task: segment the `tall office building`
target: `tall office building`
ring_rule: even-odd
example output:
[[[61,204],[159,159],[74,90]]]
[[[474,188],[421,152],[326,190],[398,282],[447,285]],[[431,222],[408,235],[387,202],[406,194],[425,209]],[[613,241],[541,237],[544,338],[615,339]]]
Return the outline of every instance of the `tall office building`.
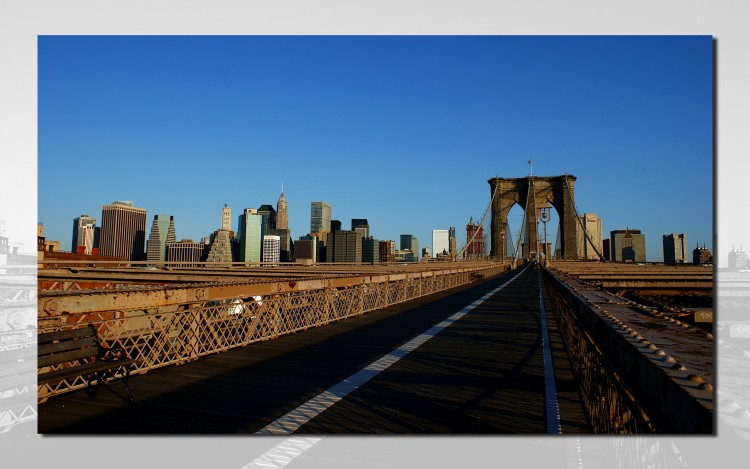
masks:
[[[379,241],[379,257],[380,263],[391,263],[395,262],[396,244],[394,240]]]
[[[330,232],[339,231],[343,228],[342,227],[341,221],[337,220],[331,220],[330,225]]]
[[[84,214],[74,219],[73,226],[71,253],[76,253],[80,250],[85,254],[91,255],[94,248],[99,248],[99,240],[100,228],[96,226],[96,218]]]
[[[294,244],[291,238],[291,234],[289,229],[270,229],[267,234],[272,235],[278,236],[280,240],[280,262],[291,262],[293,259],[293,254]]]
[[[270,234],[270,230],[273,230],[277,228],[277,212],[272,206],[268,204],[264,204],[258,208],[257,213],[262,216],[262,226],[263,236]]]
[[[299,240],[294,243],[295,249],[294,257],[297,262],[307,260],[314,264],[314,263],[318,262],[318,241],[316,236],[305,235],[299,238]]]
[[[577,247],[577,255],[578,259],[587,260],[600,260],[598,252],[603,254],[602,224],[602,220],[598,217],[596,213],[585,213],[579,218],[580,222],[576,223]],[[540,239],[540,245],[544,241]]]
[[[231,231],[231,208],[229,208],[226,203],[222,210],[222,219],[221,228],[222,230]]]
[[[233,261],[233,248],[231,236],[231,232],[228,230],[218,230],[213,233],[208,254],[206,258],[206,263],[216,263],[230,265]]]
[[[351,219],[351,230],[359,233],[365,238],[369,238],[369,225],[367,219]]]
[[[157,262],[166,261],[166,247],[167,243],[172,243],[176,242],[176,236],[174,224],[174,217],[167,215],[155,215],[152,225],[149,238],[147,244],[147,260]]]
[[[625,230],[615,230],[610,233],[611,262],[646,262],[646,254],[645,235],[641,234],[640,230],[626,228]]]
[[[367,263],[371,264],[375,263],[379,263],[380,259],[379,250],[379,240],[369,237],[362,239],[362,263]]]
[[[485,241],[483,227],[473,221],[473,217],[470,217],[470,220],[466,227],[467,245],[464,257],[468,259],[474,259],[484,257],[485,253]]]
[[[449,253],[452,259],[453,258],[457,255],[457,242],[456,238],[455,227],[450,227],[449,230]]]
[[[449,230],[432,230],[432,253],[433,257],[437,257],[444,254],[448,255],[450,251]]]
[[[310,232],[311,234],[331,231],[331,206],[325,202],[321,201],[311,202],[311,225]]]
[[[286,199],[284,193],[282,183],[282,191],[277,203],[277,210],[276,229],[288,229],[288,208]]]
[[[413,254],[413,261],[419,261],[419,245],[418,241],[416,237],[410,234],[400,234],[400,251],[410,250]]]
[[[705,244],[702,248],[697,245],[693,252],[693,264],[699,265],[706,264],[712,264],[713,262],[712,256],[710,250],[706,249]]]
[[[666,235],[663,235],[663,246],[664,264],[680,264],[689,262],[689,258],[686,235],[684,234],[670,234]]]
[[[144,255],[146,228],[146,209],[135,207],[131,201],[117,201],[102,207],[102,224],[100,232],[100,252],[101,256],[124,258],[135,261],[143,261]]]
[[[276,263],[280,262],[280,237],[275,235],[263,235],[263,262]]]
[[[238,257],[240,262],[244,262],[247,267],[252,263],[257,263],[261,262],[262,240],[262,216],[253,208],[245,208],[243,212],[238,219],[238,234],[239,252]]]
[[[333,232],[327,234],[327,262],[348,263],[354,263],[358,264],[362,262],[362,238],[358,232],[341,230]]]

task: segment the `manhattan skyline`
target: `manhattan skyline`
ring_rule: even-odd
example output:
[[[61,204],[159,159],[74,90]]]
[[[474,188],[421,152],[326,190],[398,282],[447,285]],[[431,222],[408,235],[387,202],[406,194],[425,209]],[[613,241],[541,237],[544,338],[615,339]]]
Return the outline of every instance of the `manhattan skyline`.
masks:
[[[71,37],[39,36],[39,221],[45,224],[45,237],[70,245],[72,219],[84,213],[101,222],[101,206],[126,199],[147,210],[149,222],[157,214],[174,215],[177,239],[202,239],[220,226],[221,207],[231,206],[233,228],[243,208],[276,205],[282,183],[289,208],[289,226],[294,240],[309,232],[311,201],[323,200],[332,206],[332,217],[347,226],[352,218],[367,218],[374,238],[398,240],[401,233],[414,234],[422,247],[430,246],[432,230],[455,226],[462,246],[469,217],[480,220],[490,199],[488,178],[528,176],[530,158],[537,176],[576,175],[575,196],[578,212],[596,213],[603,221],[604,238],[614,229],[636,228],[646,235],[648,261],[662,260],[662,234],[685,233],[690,247],[706,244],[712,251],[713,105],[712,39],[708,36],[610,37],[417,37],[275,37]],[[514,237],[520,227],[520,209],[515,207],[509,219]],[[557,218],[554,213],[549,240],[554,244]]]

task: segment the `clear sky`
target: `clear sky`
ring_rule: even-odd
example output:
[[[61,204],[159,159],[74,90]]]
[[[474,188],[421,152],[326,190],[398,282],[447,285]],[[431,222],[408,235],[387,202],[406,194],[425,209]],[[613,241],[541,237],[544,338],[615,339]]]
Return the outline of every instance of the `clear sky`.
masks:
[[[691,248],[698,244],[712,248],[713,186],[713,56],[710,36],[579,37],[529,36],[140,36],[39,36],[38,218],[45,226],[45,236],[70,249],[73,218],[89,213],[100,223],[102,205],[125,199],[148,210],[147,232],[154,214],[174,215],[178,239],[200,239],[219,227],[224,203],[233,209],[233,228],[243,208],[277,203],[283,182],[293,239],[310,231],[310,202],[322,199],[332,205],[332,217],[349,230],[351,218],[368,218],[373,237],[398,240],[401,233],[417,235],[420,247],[431,246],[431,230],[456,226],[459,245],[464,243],[468,218],[480,219],[490,199],[488,178],[527,176],[531,157],[535,176],[576,175],[576,208],[601,216],[605,235],[613,229],[638,228],[646,235],[648,261],[662,261],[662,234],[685,233]],[[513,210],[509,222],[514,233],[520,228],[520,210]],[[548,228],[551,243],[556,235],[556,217]]]

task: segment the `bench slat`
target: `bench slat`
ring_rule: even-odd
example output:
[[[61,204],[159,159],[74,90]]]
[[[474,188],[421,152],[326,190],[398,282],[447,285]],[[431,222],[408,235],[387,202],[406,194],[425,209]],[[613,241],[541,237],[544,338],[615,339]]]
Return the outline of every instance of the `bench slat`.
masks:
[[[38,334],[37,341],[38,345],[44,344],[61,340],[67,340],[85,337],[96,337],[96,332],[93,326],[89,326],[84,328],[75,329]]]
[[[38,359],[37,366],[41,368],[42,367],[54,365],[84,358],[91,358],[96,356],[98,351],[97,347],[86,347],[68,351],[57,354],[39,356]]]
[[[94,348],[93,352],[94,356],[97,352],[98,340],[94,337],[86,337],[75,340],[63,340],[59,342],[48,343],[39,346],[37,352],[39,357],[82,348],[88,348],[92,347]]]

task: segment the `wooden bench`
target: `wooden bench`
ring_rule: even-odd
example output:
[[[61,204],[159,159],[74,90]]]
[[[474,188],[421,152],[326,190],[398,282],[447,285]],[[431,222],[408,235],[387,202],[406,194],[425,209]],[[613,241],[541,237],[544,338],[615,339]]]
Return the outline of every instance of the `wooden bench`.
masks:
[[[134,400],[128,384],[130,369],[136,360],[129,358],[126,351],[122,348],[108,347],[102,346],[94,326],[89,325],[84,328],[38,334],[38,368],[62,366],[61,368],[39,374],[37,384],[41,385],[49,383],[58,383],[63,380],[82,377],[86,380],[88,397],[94,398],[101,384],[105,383],[108,378],[114,377],[117,372],[124,371],[124,382],[126,394],[126,403],[133,404]]]

